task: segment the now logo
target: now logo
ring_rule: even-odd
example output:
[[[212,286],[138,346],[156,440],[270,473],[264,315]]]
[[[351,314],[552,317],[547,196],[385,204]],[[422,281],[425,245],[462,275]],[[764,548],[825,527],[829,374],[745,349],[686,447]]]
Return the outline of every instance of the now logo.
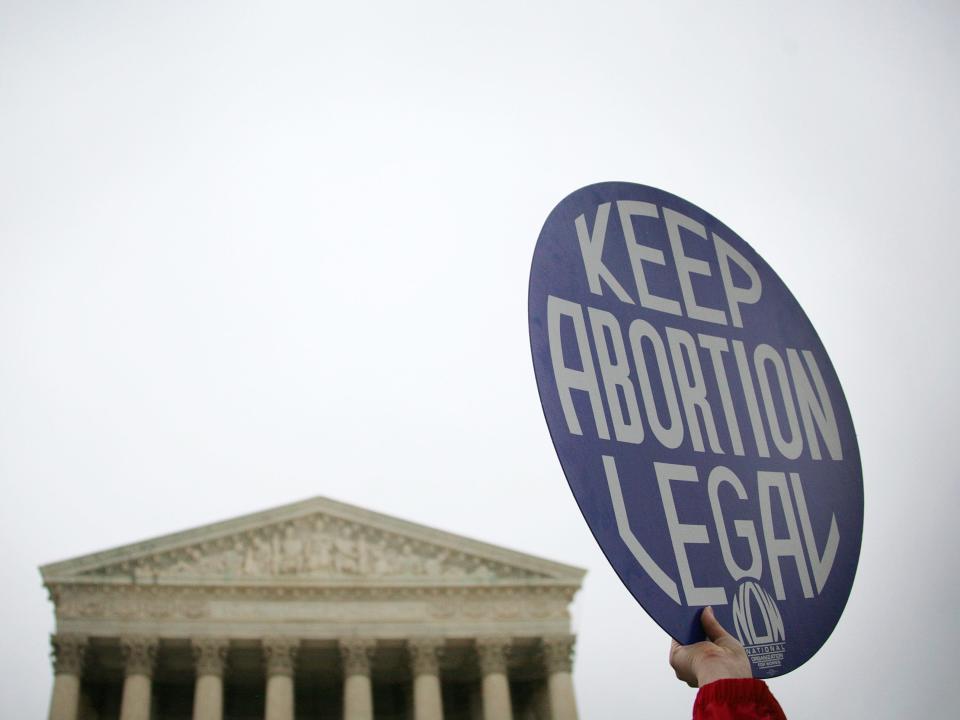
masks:
[[[784,623],[776,602],[758,583],[752,580],[746,580],[740,586],[732,601],[732,611],[735,631],[742,645],[746,647],[784,641],[785,637]]]

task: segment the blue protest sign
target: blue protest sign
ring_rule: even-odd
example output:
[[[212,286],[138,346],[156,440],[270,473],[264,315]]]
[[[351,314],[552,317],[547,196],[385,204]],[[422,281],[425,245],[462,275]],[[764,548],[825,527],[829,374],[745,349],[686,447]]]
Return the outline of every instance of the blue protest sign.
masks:
[[[857,439],[839,380],[819,337],[795,298],[766,262],[728,227],[702,209],[674,195],[643,185],[611,182],[584,187],[567,197],[549,214],[535,249],[529,285],[529,326],[535,373],[547,423],[567,481],[595,538],[625,586],[655,621],[682,644],[702,640],[699,609],[712,604],[719,621],[745,645],[756,677],[781,675],[801,665],[821,647],[839,620],[857,569],[863,522],[863,486]]]

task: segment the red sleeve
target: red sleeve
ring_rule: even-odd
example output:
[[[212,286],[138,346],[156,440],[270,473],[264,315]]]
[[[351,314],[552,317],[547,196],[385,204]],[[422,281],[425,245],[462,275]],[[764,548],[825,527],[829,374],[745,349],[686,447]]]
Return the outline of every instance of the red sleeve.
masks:
[[[707,684],[699,690],[693,709],[693,720],[787,720],[780,706],[764,682],[756,679],[723,679]]]

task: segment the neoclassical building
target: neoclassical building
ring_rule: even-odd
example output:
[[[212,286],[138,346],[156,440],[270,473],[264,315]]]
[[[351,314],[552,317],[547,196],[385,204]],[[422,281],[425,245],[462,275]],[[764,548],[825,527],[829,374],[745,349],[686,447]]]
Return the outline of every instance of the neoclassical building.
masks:
[[[569,606],[582,581],[584,570],[498,547],[322,498],[314,499],[41,567],[42,576],[55,607],[56,633],[51,637],[54,679],[49,718],[56,720],[292,720],[309,719],[382,720],[575,720],[577,713],[571,675],[574,639],[570,627]]]

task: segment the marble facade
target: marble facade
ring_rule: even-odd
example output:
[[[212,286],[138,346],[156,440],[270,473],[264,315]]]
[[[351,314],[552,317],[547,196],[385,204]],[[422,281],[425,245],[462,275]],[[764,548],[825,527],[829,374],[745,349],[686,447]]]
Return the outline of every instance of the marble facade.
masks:
[[[581,569],[516,552],[322,498],[314,499],[42,567],[40,571],[55,607],[56,631],[51,639],[54,677],[49,716],[51,720],[299,720],[303,718],[343,718],[347,720],[576,720],[577,714],[571,674],[574,642],[568,607],[583,580]]]

